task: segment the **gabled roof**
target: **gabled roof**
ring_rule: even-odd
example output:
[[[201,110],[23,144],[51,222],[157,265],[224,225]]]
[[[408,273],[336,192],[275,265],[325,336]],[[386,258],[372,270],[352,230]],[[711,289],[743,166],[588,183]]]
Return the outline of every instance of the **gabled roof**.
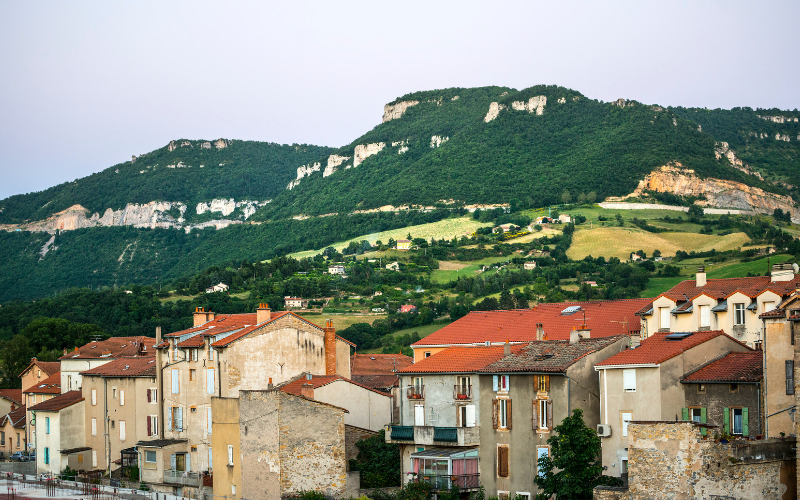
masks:
[[[585,356],[601,350],[613,344],[621,339],[629,339],[625,336],[617,336],[604,338],[582,339],[571,345],[568,341],[534,341],[528,344],[524,348],[513,350],[511,354],[479,370],[482,373],[540,372],[546,372],[563,373],[573,364]]]
[[[705,365],[683,379],[682,383],[726,383],[749,382],[760,382],[763,378],[763,351],[749,351],[747,352],[732,352],[721,358]]]
[[[384,392],[390,392],[393,387],[399,386],[399,378],[396,374],[390,375],[351,375],[351,378],[354,382],[373,389]]]
[[[19,405],[23,404],[22,395],[22,389],[0,389],[0,398],[8,400]]]
[[[26,424],[26,409],[25,404],[19,407],[0,418],[0,427],[4,426],[9,420],[14,428],[24,428]]]
[[[81,391],[74,390],[76,391],[70,391],[33,406],[28,409],[31,411],[58,411],[79,402],[84,400]]]
[[[108,339],[96,342],[91,342],[70,352],[59,358],[59,360],[82,359],[93,359],[108,358],[112,359],[125,356],[133,356],[138,354],[141,345],[145,351],[155,348],[155,339],[143,336],[133,336],[131,337],[112,337]]]
[[[191,333],[202,332],[209,330],[206,335],[215,335],[225,331],[238,328],[242,328],[248,325],[255,325],[257,322],[257,313],[243,313],[241,314],[219,314],[215,315],[214,319],[197,326],[182,330],[166,334],[165,337],[173,337],[180,336]]]
[[[746,347],[746,345],[728,336],[721,330],[714,331],[702,331],[681,333],[677,332],[659,332],[643,340],[639,347],[621,352],[597,364],[596,366],[649,365],[658,365],[668,360],[717,337],[722,336],[727,338]]]
[[[483,368],[503,358],[504,354],[504,346],[455,346],[447,348],[424,359],[400,371],[399,374],[452,373],[476,373]],[[510,346],[511,353],[518,353],[527,345],[516,344]]]
[[[533,309],[486,311],[474,311],[413,344],[413,347],[461,345],[490,341],[495,342],[527,342],[536,340],[536,324],[541,323],[548,340],[568,340],[573,329],[579,328],[583,322],[585,310],[586,325],[590,329],[592,338],[615,336],[623,334],[637,334],[640,329],[640,317],[635,314],[653,300],[651,298],[621,300],[551,303],[539,304]],[[572,314],[562,314],[567,308],[581,308]]]
[[[60,372],[56,372],[56,373],[24,390],[23,393],[44,394],[61,394],[61,388],[60,384],[61,380]]]
[[[312,375],[310,381],[307,377],[307,373],[304,373],[276,387],[281,391],[301,397],[302,384],[308,383],[312,385],[314,389],[322,387],[337,381],[343,381],[362,388],[379,394],[388,397],[390,396],[384,392],[371,388],[339,375]]]
[[[392,375],[396,372],[414,363],[412,358],[399,353],[397,354],[355,354],[351,356],[351,377],[365,375]]]
[[[122,357],[92,369],[81,372],[82,375],[106,377],[156,377],[156,359],[152,356],[147,357]]]
[[[18,375],[21,377],[30,369],[35,366],[40,369],[49,376],[59,371],[60,371],[60,362],[45,362],[33,359],[29,365]]]

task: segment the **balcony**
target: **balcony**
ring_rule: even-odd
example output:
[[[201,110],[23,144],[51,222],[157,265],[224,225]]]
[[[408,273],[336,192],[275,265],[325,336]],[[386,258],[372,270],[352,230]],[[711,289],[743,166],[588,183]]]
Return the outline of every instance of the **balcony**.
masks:
[[[407,388],[407,398],[410,400],[419,400],[424,399],[424,385],[419,386],[412,386]]]
[[[465,446],[477,446],[480,444],[479,435],[479,427],[445,427],[423,426],[390,426],[389,430],[386,434],[386,443],[408,444],[412,442],[417,445]]]
[[[471,385],[463,386],[465,385],[455,385],[453,392],[453,398],[456,400],[471,400],[472,398],[471,389]]]
[[[199,487],[201,483],[201,475],[197,472],[192,472],[169,470],[164,470],[164,483],[185,486]]]
[[[439,491],[450,490],[453,486],[457,486],[461,491],[477,489],[480,487],[480,474],[448,475],[420,474],[412,479],[413,482],[420,482],[429,483],[434,491]]]

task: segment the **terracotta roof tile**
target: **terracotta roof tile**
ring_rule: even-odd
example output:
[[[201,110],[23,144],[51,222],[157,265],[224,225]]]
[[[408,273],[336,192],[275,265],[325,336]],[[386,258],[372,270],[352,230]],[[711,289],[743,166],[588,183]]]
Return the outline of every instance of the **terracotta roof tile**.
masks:
[[[26,420],[26,406],[22,405],[17,408],[13,411],[3,416],[0,420],[0,427],[5,425],[6,421],[10,421],[13,427],[18,428],[24,428]]]
[[[639,347],[621,352],[597,364],[596,366],[608,366],[650,364],[657,365],[683,353],[684,352],[719,336],[724,336],[737,343],[743,345],[720,330],[708,331],[686,332],[690,334],[680,339],[674,340],[667,339],[668,336],[673,336],[681,332],[659,332],[643,340]]]
[[[98,376],[105,377],[156,377],[156,361],[154,356],[148,357],[125,357],[116,359],[110,362],[86,371],[81,372],[82,375]]]
[[[389,392],[393,387],[397,387],[399,384],[399,377],[395,374],[390,375],[351,375],[351,379],[355,382],[367,387],[383,392]]]
[[[572,302],[539,304],[533,309],[490,311],[486,312],[474,311],[413,344],[413,346],[422,346],[472,344],[488,341],[501,342],[508,340],[512,342],[525,342],[536,340],[536,324],[541,322],[548,340],[568,340],[573,328],[580,327],[583,322],[584,314],[580,311],[570,315],[562,315],[562,311],[572,306],[578,306],[585,310],[586,323],[591,332],[592,338],[638,333],[640,329],[640,317],[635,314],[653,300],[651,299],[630,299],[628,300]]]
[[[257,313],[243,313],[241,314],[221,314],[215,315],[214,319],[204,323],[198,326],[166,334],[165,337],[172,337],[184,335],[189,333],[202,332],[209,329],[211,327],[220,328],[224,327],[229,328],[240,328],[246,325],[255,325],[257,322]],[[218,333],[222,330],[218,330],[212,334]]]
[[[598,351],[613,344],[621,339],[629,339],[625,336],[610,337],[589,339],[582,339],[573,345],[566,341],[534,341],[528,344],[523,349],[516,350],[509,355],[479,370],[482,373],[538,372],[552,372],[557,373],[566,372],[567,368],[585,356]]]
[[[62,409],[84,400],[81,391],[70,391],[30,407],[30,411],[58,411]]]
[[[366,375],[394,375],[395,372],[413,364],[413,358],[400,354],[355,354],[351,356],[351,377]]]
[[[23,400],[22,399],[22,389],[0,389],[0,397],[9,400],[18,404],[22,404]]]
[[[453,346],[432,355],[400,371],[401,374],[431,373],[474,373],[504,357],[504,346]],[[510,345],[511,353],[520,353],[527,345],[525,344]]]
[[[747,352],[732,352],[722,358],[709,363],[683,379],[683,383],[720,382],[757,382],[763,380],[763,351],[749,351]]]
[[[776,308],[771,311],[765,312],[759,315],[759,318],[767,319],[770,318],[785,318],[786,314],[784,309]]]
[[[341,380],[346,382],[363,388],[370,391],[386,396],[387,394],[356,382],[352,380],[339,375],[312,375],[311,380],[308,380],[305,373],[277,387],[281,391],[301,397],[301,389],[303,384],[310,383],[314,389],[325,386],[331,383]]]
[[[49,376],[59,371],[60,371],[60,362],[46,362],[34,360],[19,374],[20,377],[32,367],[36,366]]]
[[[46,394],[61,394],[60,377],[60,372],[56,372],[56,373],[24,390],[23,393]]]
[[[59,358],[60,360],[79,359],[114,358],[126,356],[135,356],[139,351],[139,346],[143,344],[145,350],[155,348],[155,339],[143,336],[136,336],[132,337],[112,337],[103,341],[91,342],[70,352]]]
[[[800,275],[789,281],[772,282],[770,276],[758,276],[754,277],[716,279],[709,279],[704,286],[698,287],[695,280],[685,280],[661,295],[676,301],[682,301],[688,298],[692,300],[703,293],[718,300],[726,298],[738,291],[750,297],[754,297],[768,290],[772,291],[781,296],[785,296],[791,293],[800,286]]]

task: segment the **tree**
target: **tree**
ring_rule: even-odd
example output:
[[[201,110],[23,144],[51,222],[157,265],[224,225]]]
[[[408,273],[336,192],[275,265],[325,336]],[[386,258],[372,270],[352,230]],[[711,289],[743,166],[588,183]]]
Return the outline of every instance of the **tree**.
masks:
[[[571,195],[568,190],[565,190],[562,194],[561,199],[564,204],[569,204],[572,198]]]
[[[578,500],[593,498],[593,487],[600,485],[622,485],[622,481],[602,474],[603,468],[600,458],[601,446],[600,439],[595,431],[587,427],[583,420],[581,409],[575,409],[571,416],[567,417],[554,429],[555,433],[546,441],[550,446],[550,456],[540,457],[538,461],[539,475],[533,479],[540,491],[536,498],[540,500],[550,499],[554,494],[559,498],[566,498]]]
[[[501,292],[500,296],[499,305],[499,309],[506,310],[514,309],[515,305],[514,300],[510,292],[506,289]]]
[[[401,459],[398,445],[386,443],[384,431],[382,430],[368,438],[360,440],[356,444],[359,450],[357,458],[350,460],[350,470],[361,471],[361,488],[370,488],[401,486]]]

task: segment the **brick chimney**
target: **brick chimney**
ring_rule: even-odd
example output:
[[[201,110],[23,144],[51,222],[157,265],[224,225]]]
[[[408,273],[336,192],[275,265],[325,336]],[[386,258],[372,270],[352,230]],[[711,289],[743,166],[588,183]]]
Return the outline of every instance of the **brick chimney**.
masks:
[[[696,276],[696,286],[699,287],[705,286],[707,282],[705,267],[701,265],[698,268]]]
[[[310,382],[312,375],[307,373],[306,378],[306,382],[303,383],[301,387],[301,396],[310,399],[314,399],[314,386]]]
[[[256,313],[257,315],[257,319],[256,323],[259,324],[271,320],[271,310],[267,303],[261,303],[257,309]]]
[[[544,339],[543,323],[537,323],[536,326],[536,340],[540,341]]]
[[[274,387],[273,382],[271,377],[269,377],[267,388],[269,390],[273,390]]]
[[[336,375],[336,340],[335,329],[332,324],[332,320],[328,319],[324,330],[325,361],[326,375]]]
[[[504,352],[503,350],[504,356],[509,356],[511,352],[510,348],[510,344],[508,340],[507,338],[504,344]]]
[[[209,321],[213,320],[214,316],[214,312],[206,312],[203,307],[197,307],[193,315],[193,326],[196,327],[201,325]]]

